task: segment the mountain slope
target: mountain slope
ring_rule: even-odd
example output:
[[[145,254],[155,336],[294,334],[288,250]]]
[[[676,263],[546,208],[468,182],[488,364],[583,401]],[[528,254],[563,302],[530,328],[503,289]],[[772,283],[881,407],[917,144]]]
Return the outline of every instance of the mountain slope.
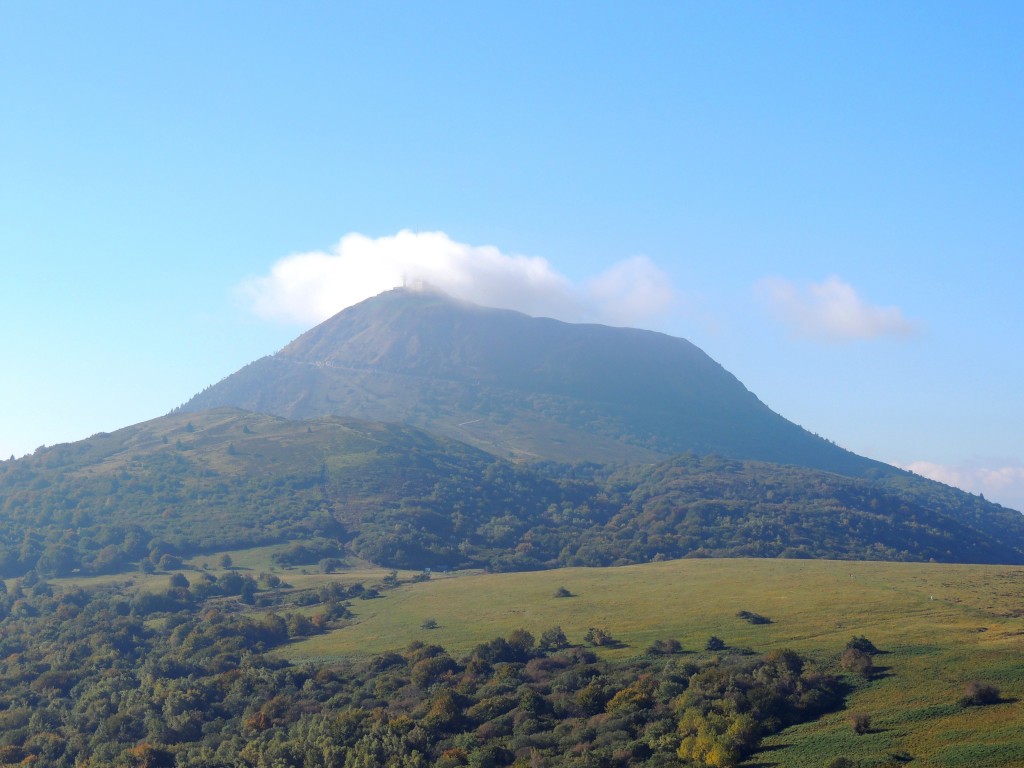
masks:
[[[75,443],[50,447],[0,467],[0,577],[19,576],[33,569],[46,576],[116,572],[137,563],[163,566],[164,556],[187,557],[203,552],[289,542],[305,547],[305,563],[349,553],[388,567],[520,570],[579,565],[616,565],[690,556],[743,556],[1024,563],[1024,516],[965,493],[909,475],[879,480],[848,477],[820,470],[686,454],[651,465],[626,467],[613,474],[596,467],[511,462],[463,444],[410,427],[329,416],[303,421],[227,409],[175,414]]]
[[[227,406],[293,418],[338,414],[374,420],[404,422],[470,443],[498,455],[577,461],[649,461],[685,451],[806,466],[856,476],[893,474],[892,468],[848,452],[796,426],[770,410],[729,373],[690,342],[658,333],[634,329],[570,323],[471,305],[432,291],[395,289],[347,309],[296,339],[277,354],[258,360],[193,398],[181,408],[187,412]]]
[[[297,421],[229,409],[218,409],[195,414],[175,414],[82,441],[40,449],[34,455],[0,465],[0,577],[18,575],[34,567],[48,574],[65,575],[76,569],[93,573],[114,571],[155,551],[180,555],[321,537],[350,544],[360,555],[376,561],[407,560],[422,566],[462,566],[477,562],[458,553],[457,546],[466,536],[486,537],[475,530],[494,518],[535,519],[548,505],[577,504],[594,494],[593,487],[562,479],[557,482],[499,460],[483,451],[409,427],[334,417]],[[452,518],[464,520],[464,531]]]

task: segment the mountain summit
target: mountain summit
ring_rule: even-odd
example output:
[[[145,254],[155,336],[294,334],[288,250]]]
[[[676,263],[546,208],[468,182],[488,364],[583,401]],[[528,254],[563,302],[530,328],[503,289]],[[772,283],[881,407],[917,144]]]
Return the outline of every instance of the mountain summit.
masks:
[[[891,473],[892,468],[846,451],[775,414],[725,369],[689,341],[650,331],[565,322],[469,304],[433,290],[398,288],[344,310],[296,339],[277,353],[254,362],[189,400],[180,410],[195,411],[226,406],[296,419],[335,414],[379,421],[407,423],[475,445],[500,456],[577,461],[649,461],[686,451],[804,466],[857,476]]]

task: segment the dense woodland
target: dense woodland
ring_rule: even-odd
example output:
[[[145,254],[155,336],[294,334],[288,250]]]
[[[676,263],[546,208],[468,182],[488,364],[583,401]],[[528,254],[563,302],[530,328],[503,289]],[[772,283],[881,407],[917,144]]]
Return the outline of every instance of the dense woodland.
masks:
[[[129,596],[112,589],[58,591],[32,573],[0,593],[0,763],[54,766],[186,766],[370,768],[374,766],[601,766],[660,765],[733,766],[755,749],[763,736],[842,705],[843,683],[789,650],[762,655],[709,639],[709,650],[684,648],[667,638],[627,663],[601,661],[591,648],[615,642],[608,631],[594,630],[585,638],[569,638],[557,627],[521,629],[478,646],[465,658],[455,658],[437,645],[418,641],[400,651],[339,665],[290,666],[272,656],[273,648],[344,622],[350,600],[388,585],[328,586],[315,593],[296,593],[270,577],[257,580],[229,571],[218,578],[171,577],[166,590]]]
[[[683,557],[744,556],[1004,563],[1024,563],[1024,517],[983,499],[906,473],[876,478],[854,478],[806,468],[687,454],[650,465],[615,468],[591,464],[515,463],[412,428],[329,417],[301,423],[225,409],[202,415],[180,414],[72,444],[39,449],[34,455],[0,464],[0,577],[16,577],[33,570],[44,576],[114,573],[133,567],[159,567],[203,552],[296,541],[293,563],[349,553],[384,566],[402,568],[524,570],[576,565],[607,566]]]

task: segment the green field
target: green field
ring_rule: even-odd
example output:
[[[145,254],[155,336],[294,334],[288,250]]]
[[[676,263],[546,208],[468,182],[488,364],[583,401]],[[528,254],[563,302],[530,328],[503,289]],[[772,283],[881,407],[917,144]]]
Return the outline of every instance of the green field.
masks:
[[[559,624],[572,642],[581,643],[588,626],[608,629],[624,646],[605,653],[614,658],[642,653],[656,639],[675,638],[689,651],[701,650],[709,635],[719,636],[731,647],[765,651],[786,646],[815,658],[826,671],[837,671],[842,648],[852,635],[865,635],[885,653],[875,658],[883,674],[869,682],[854,679],[847,710],[789,730],[765,742],[769,748],[748,765],[821,766],[843,754],[867,766],[906,763],[925,766],[1024,766],[1024,604],[1024,568],[871,562],[721,559],[676,561],[607,569],[569,569],[528,573],[435,575],[431,581],[405,584],[379,599],[353,602],[354,621],[348,626],[288,647],[286,657],[297,662],[370,655],[421,640],[441,644],[456,654],[520,626],[536,634]],[[967,682],[976,678],[1000,687],[1004,703],[967,709],[956,705]],[[871,732],[856,736],[849,723],[849,712],[864,712],[871,717]],[[752,625],[735,616],[742,609],[770,617],[772,624]],[[437,629],[422,629],[425,618],[436,619]],[[569,590],[573,597],[555,598],[559,586]],[[309,575],[303,582],[332,578]]]

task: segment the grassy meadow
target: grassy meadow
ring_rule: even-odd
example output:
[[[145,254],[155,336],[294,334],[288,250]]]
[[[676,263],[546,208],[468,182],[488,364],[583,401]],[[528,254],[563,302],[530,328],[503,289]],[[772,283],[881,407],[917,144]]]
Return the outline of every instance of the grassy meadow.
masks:
[[[688,651],[700,651],[711,634],[733,647],[766,651],[787,646],[814,658],[827,671],[838,671],[839,656],[851,635],[866,635],[883,653],[874,659],[881,673],[871,682],[853,678],[847,710],[786,731],[770,740],[750,766],[822,766],[844,755],[864,766],[908,763],[924,766],[1024,766],[1024,568],[838,561],[721,559],[675,561],[608,569],[575,569],[509,574],[464,573],[434,576],[430,581],[404,584],[378,599],[353,601],[354,621],[347,627],[289,646],[286,657],[297,662],[372,655],[420,640],[441,644],[455,654],[468,652],[474,645],[522,626],[536,635],[559,624],[573,643],[581,643],[589,626],[607,629],[623,646],[603,652],[611,658],[643,653],[652,640],[674,638]],[[967,682],[977,679],[999,686],[1003,702],[992,706],[963,708],[957,704]],[[848,719],[853,711],[871,716],[870,732],[856,735]],[[751,625],[735,615],[744,609],[771,618],[771,624]],[[309,582],[353,576],[289,575],[289,581]],[[434,630],[421,627],[428,617],[438,622]],[[555,597],[561,586],[573,596]]]

